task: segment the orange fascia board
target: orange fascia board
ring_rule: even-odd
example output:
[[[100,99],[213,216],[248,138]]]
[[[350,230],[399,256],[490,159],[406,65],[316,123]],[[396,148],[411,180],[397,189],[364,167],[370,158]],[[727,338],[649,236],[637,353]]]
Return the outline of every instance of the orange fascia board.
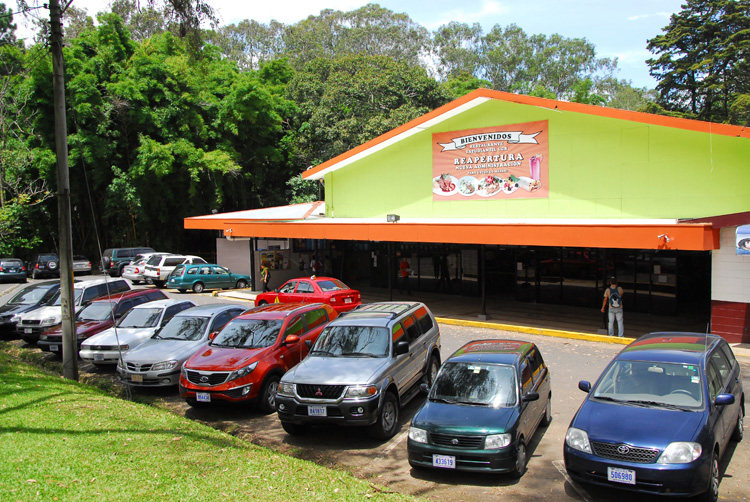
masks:
[[[531,246],[548,246],[637,249],[686,250],[705,251],[719,249],[719,231],[709,224],[645,225],[630,224],[626,225],[537,224],[445,223],[402,223],[288,222],[234,220],[213,220],[185,219],[185,229],[222,230],[227,237],[296,238],[342,240],[445,243]]]
[[[562,111],[567,111],[660,126],[676,128],[698,132],[728,136],[750,138],[750,128],[739,126],[666,116],[647,113],[630,111],[598,106],[554,100],[486,89],[478,89],[468,94],[369,141],[319,165],[304,171],[302,175],[306,179],[316,174],[393,138],[477,99],[485,100],[492,99]]]

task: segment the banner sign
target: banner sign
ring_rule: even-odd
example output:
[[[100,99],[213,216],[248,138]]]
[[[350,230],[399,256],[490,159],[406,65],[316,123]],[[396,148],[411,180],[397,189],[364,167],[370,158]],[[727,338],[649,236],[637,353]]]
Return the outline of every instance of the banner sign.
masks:
[[[548,198],[548,121],[538,121],[526,123],[433,134],[433,166],[432,181],[434,201],[459,200],[538,198]]]

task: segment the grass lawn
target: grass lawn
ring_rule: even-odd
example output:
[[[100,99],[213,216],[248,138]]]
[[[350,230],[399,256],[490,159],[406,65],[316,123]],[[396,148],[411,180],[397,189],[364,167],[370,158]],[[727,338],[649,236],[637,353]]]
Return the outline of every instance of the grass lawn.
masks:
[[[98,389],[52,375],[18,360],[11,355],[6,344],[0,344],[0,500],[5,501],[212,501],[237,500],[290,501],[341,500],[406,501],[414,498],[384,490],[341,471],[327,469],[310,462],[285,456],[151,406],[117,399]]]

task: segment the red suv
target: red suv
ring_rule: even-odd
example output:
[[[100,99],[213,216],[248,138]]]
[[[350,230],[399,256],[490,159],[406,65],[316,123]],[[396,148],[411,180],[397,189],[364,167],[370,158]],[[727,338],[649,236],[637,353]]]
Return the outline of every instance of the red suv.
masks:
[[[229,402],[256,402],[260,410],[266,413],[274,412],[276,408],[276,393],[281,376],[304,358],[324,327],[338,315],[329,304],[299,304],[271,304],[254,308],[233,319],[217,334],[213,334],[209,344],[189,358],[182,367],[179,389],[181,396],[192,406],[218,401]]]
[[[78,349],[80,350],[82,341],[113,326],[115,321],[121,317],[134,306],[155,300],[168,299],[162,291],[153,289],[142,289],[140,290],[131,290],[96,299],[78,313],[76,319],[76,334]],[[42,333],[36,345],[42,350],[62,354],[62,327],[58,325],[54,328]]]

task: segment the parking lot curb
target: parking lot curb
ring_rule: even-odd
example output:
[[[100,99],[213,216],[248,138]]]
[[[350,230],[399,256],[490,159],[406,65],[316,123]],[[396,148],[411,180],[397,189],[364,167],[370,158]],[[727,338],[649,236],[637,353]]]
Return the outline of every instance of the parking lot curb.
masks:
[[[437,323],[470,327],[483,328],[517,332],[536,335],[600,342],[626,345],[632,342],[635,338],[621,337],[614,337],[606,335],[587,334],[578,332],[523,326],[486,322],[440,317],[436,317]]]

